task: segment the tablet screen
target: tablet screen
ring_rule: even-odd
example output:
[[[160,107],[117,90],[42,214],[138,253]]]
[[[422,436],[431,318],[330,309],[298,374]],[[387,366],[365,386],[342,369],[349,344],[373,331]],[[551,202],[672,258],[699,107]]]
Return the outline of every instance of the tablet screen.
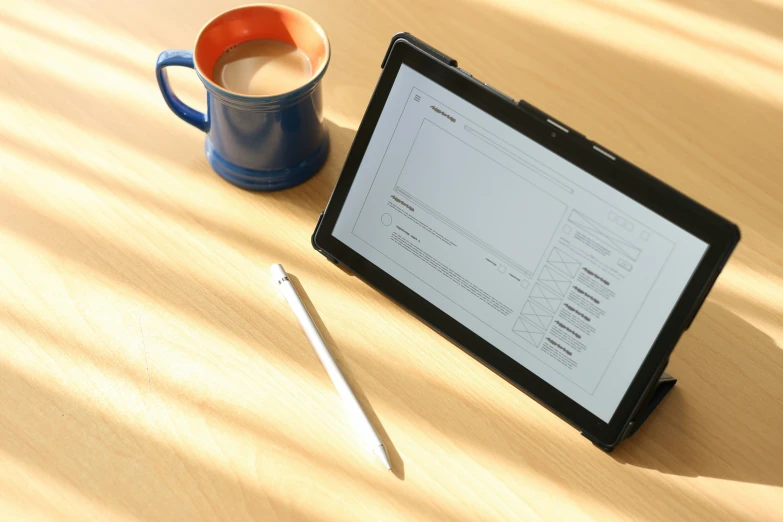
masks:
[[[601,419],[608,423],[707,248],[707,244],[429,79],[402,64],[333,231],[335,237]]]

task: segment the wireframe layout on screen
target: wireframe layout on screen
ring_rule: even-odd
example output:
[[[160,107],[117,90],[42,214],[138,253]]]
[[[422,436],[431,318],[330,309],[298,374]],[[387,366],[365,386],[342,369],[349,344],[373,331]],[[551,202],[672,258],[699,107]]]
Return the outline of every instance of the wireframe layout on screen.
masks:
[[[605,421],[611,416],[706,247],[704,243],[414,71],[402,65],[333,232],[336,237]]]
[[[553,235],[568,206],[505,166],[425,117],[421,122],[415,139],[395,185],[394,190],[460,234],[484,248],[485,250],[530,277],[535,272]],[[449,177],[437,185],[421,172],[450,172]],[[516,235],[518,241],[508,242],[509,230]],[[477,191],[479,182],[484,185]]]

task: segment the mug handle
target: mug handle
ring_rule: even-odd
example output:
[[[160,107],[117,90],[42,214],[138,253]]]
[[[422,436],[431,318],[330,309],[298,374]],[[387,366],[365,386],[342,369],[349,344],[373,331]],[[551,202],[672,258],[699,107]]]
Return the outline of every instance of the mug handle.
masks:
[[[172,111],[183,120],[188,123],[205,132],[209,130],[208,116],[205,114],[194,109],[185,104],[172,92],[165,68],[171,66],[179,66],[194,69],[193,52],[184,50],[166,50],[159,55],[156,65],[156,75],[158,84],[164,100]]]

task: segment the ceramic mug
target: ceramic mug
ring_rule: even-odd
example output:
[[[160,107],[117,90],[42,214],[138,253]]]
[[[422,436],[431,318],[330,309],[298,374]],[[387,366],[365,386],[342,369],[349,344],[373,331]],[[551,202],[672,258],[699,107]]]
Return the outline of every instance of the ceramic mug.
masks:
[[[219,15],[204,26],[197,36],[194,51],[170,50],[161,53],[156,63],[156,76],[164,100],[177,116],[206,133],[205,150],[209,164],[224,179],[244,189],[265,191],[285,189],[307,180],[319,170],[326,158],[329,146],[328,133],[323,120],[321,82],[330,60],[330,44],[324,31],[318,23],[302,12],[285,6],[260,4],[236,8]],[[221,87],[213,80],[213,69],[218,58],[230,47],[252,39],[272,39],[295,45],[309,58],[314,73],[306,83],[291,91],[279,95],[261,96],[240,94]],[[207,113],[202,113],[186,105],[172,92],[165,69],[170,66],[192,67],[207,90]]]

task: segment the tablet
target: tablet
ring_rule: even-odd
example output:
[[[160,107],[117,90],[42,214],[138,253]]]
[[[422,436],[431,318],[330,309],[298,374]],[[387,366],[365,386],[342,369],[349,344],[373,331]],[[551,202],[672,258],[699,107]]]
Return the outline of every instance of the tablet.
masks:
[[[693,318],[739,239],[738,227],[529,104],[511,99],[457,67],[455,61],[406,34],[396,36],[383,63],[383,70],[331,198],[312,238],[316,249],[391,298],[572,425],[600,447],[611,448],[619,442],[665,368],[672,349]]]

